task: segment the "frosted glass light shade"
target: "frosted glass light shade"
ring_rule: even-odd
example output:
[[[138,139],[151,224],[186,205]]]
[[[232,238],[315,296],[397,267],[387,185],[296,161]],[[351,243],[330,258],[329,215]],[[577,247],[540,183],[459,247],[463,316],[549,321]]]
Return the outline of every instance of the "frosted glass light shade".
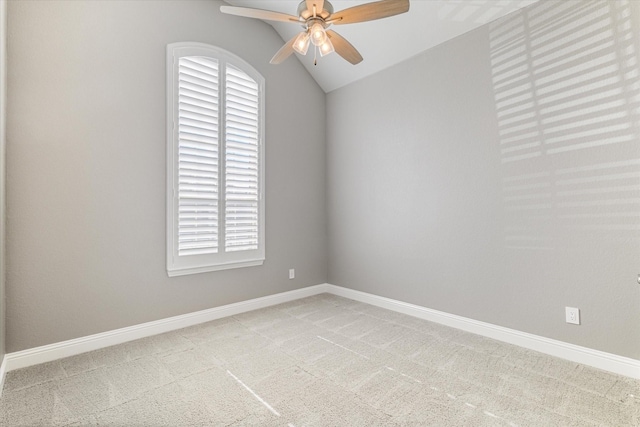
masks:
[[[325,41],[319,48],[320,53],[321,57],[323,57],[335,51],[333,44],[331,42],[328,37],[327,37]]]
[[[297,52],[302,55],[306,55],[307,52],[310,44],[310,38],[308,33],[306,32],[301,32],[298,36],[294,42],[293,47],[293,49]]]
[[[327,40],[327,36],[324,27],[320,23],[316,23],[311,26],[309,31],[312,43],[316,46],[321,46]]]

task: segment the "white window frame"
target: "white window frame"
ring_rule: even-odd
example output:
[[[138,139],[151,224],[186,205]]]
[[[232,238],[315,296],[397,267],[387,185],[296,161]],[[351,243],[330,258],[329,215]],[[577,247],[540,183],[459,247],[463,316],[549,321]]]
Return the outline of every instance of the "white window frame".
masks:
[[[170,277],[229,269],[262,265],[265,259],[265,211],[264,188],[264,144],[265,78],[248,63],[230,52],[207,44],[192,42],[167,44],[166,68],[167,78],[166,86],[167,112],[167,163],[166,202],[167,222],[166,226],[167,240],[167,272]],[[259,88],[258,147],[258,249],[226,252],[224,240],[218,240],[218,252],[213,254],[178,256],[178,204],[179,200],[178,173],[178,150],[179,146],[178,123],[178,63],[180,58],[192,56],[210,58],[219,62],[219,92],[220,96],[218,141],[219,147],[219,163],[218,168],[219,180],[219,200],[225,200],[224,182],[221,178],[225,173],[224,156],[226,143],[225,138],[225,67],[229,64],[245,73],[257,83]],[[218,206],[218,219],[219,229],[224,229],[225,212]]]

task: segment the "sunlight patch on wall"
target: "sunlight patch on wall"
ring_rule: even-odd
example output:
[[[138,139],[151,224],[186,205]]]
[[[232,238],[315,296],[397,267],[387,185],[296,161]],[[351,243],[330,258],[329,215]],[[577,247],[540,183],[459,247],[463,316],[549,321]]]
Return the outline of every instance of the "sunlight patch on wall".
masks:
[[[640,74],[638,70],[636,29],[632,20],[632,6],[629,0],[615,1],[541,2],[490,26],[491,69],[498,125],[500,160],[503,166],[503,198],[505,214],[505,245],[510,248],[533,249],[553,249],[578,237],[586,237],[585,232],[600,232],[599,237],[619,239],[640,238]]]

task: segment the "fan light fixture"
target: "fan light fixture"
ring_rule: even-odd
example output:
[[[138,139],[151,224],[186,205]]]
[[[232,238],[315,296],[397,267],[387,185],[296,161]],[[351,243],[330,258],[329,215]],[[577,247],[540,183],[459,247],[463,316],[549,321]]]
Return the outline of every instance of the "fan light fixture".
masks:
[[[335,52],[335,49],[324,29],[320,28],[316,33],[313,29],[301,32],[296,38],[292,46],[294,51],[302,55],[306,55],[311,44],[318,48],[321,58],[331,53]]]
[[[410,0],[379,0],[351,7],[334,13],[333,5],[327,0],[301,0],[298,6],[297,16],[268,10],[229,6],[225,5],[219,7],[221,12],[233,15],[266,20],[302,24],[304,31],[291,39],[274,55],[270,62],[274,64],[280,64],[295,52],[305,56],[311,43],[314,45],[314,54],[319,50],[322,57],[335,52],[353,65],[360,63],[363,59],[359,52],[346,39],[336,32],[327,28],[332,25],[340,25],[370,21],[390,17],[407,12],[410,7]]]
[[[306,55],[308,51],[310,44],[312,44],[319,49],[321,57],[323,57],[335,51],[335,49],[329,38],[324,26],[319,22],[314,22],[307,30],[300,33],[296,38],[293,44],[293,49],[301,55]]]

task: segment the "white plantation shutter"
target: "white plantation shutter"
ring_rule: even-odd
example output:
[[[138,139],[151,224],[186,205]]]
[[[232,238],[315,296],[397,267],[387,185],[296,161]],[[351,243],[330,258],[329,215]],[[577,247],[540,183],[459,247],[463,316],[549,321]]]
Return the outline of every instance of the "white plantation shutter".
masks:
[[[218,77],[218,61],[200,57],[184,57],[179,59],[178,121],[179,146],[178,169],[179,179],[178,192],[179,204],[178,227],[178,256],[199,254],[216,253],[218,246],[218,133],[219,92]]]
[[[227,251],[239,251],[257,249],[258,243],[259,188],[258,175],[259,161],[258,157],[259,139],[259,88],[257,83],[242,71],[228,64],[226,68],[226,121],[225,134],[226,138],[225,163],[225,247]]]
[[[167,46],[167,271],[170,276],[263,264],[264,256],[263,148],[264,79],[248,64],[230,53],[211,46],[195,43],[175,43]]]

